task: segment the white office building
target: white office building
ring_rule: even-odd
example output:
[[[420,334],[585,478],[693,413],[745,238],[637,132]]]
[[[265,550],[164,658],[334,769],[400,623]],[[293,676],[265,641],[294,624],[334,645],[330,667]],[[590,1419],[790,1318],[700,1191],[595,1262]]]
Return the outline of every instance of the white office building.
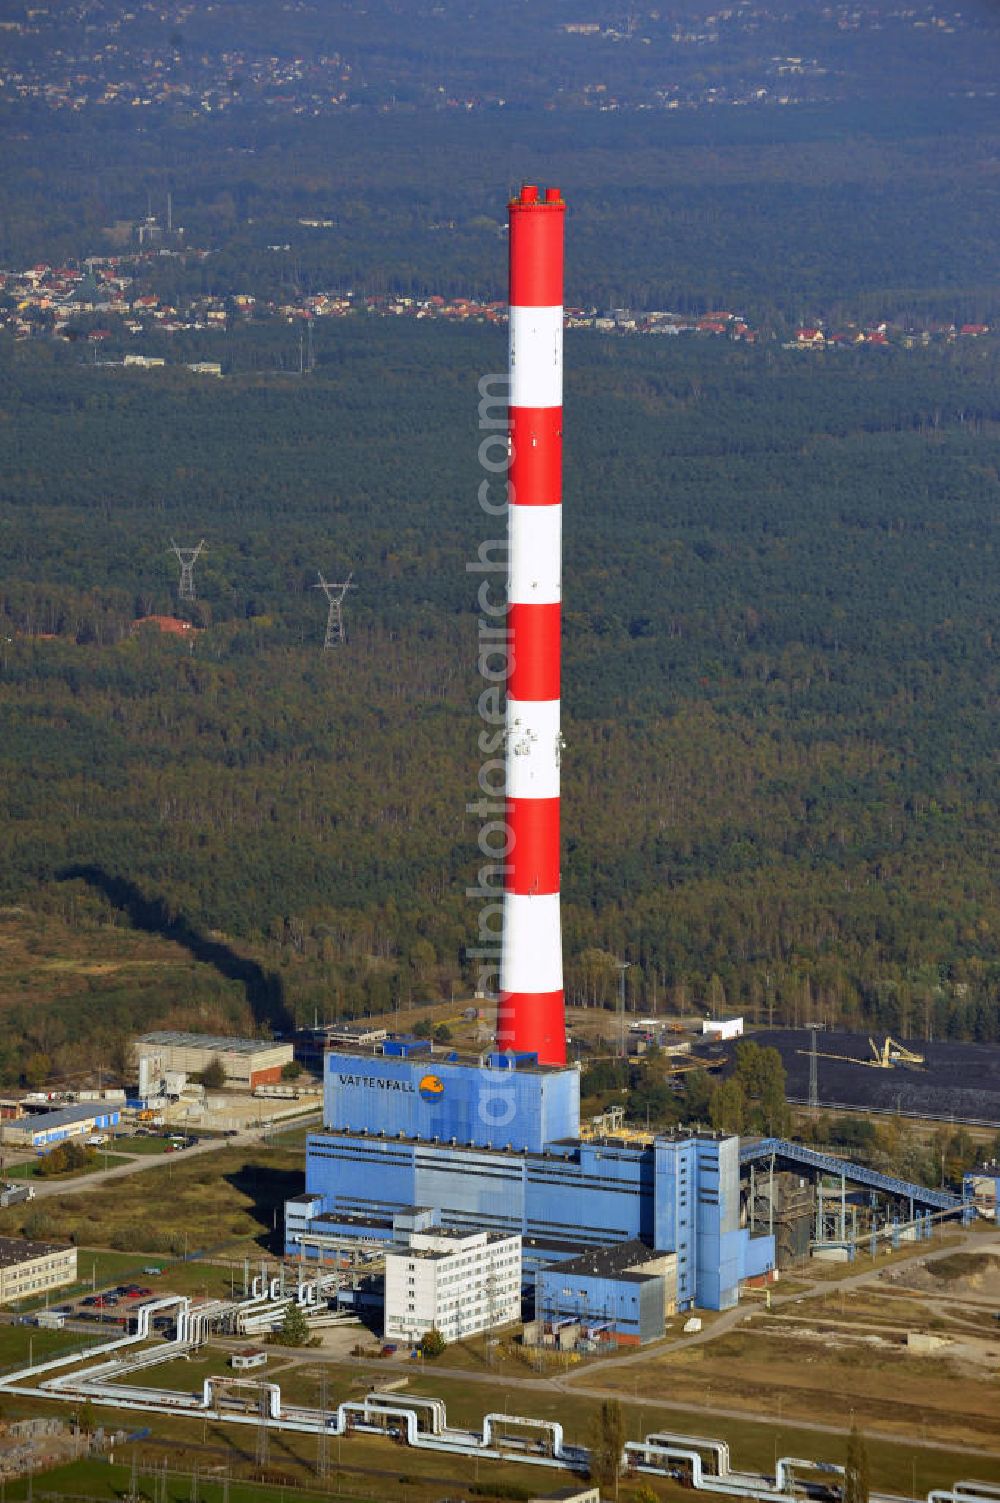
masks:
[[[483,1232],[469,1233],[435,1227],[409,1229],[403,1223],[406,1217],[394,1217],[394,1242],[387,1251],[385,1261],[385,1312],[384,1333],[386,1341],[417,1342],[431,1329],[437,1329],[447,1342],[507,1326],[520,1320],[521,1284],[521,1236],[501,1236]]]

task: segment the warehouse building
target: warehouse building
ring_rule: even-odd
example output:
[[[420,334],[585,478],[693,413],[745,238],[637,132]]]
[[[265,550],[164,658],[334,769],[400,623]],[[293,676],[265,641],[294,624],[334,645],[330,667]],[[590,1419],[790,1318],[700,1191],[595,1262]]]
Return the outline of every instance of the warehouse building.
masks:
[[[77,1276],[77,1248],[72,1245],[49,1244],[18,1238],[0,1237],[0,1305],[5,1305],[73,1283]]]
[[[150,1032],[134,1040],[133,1049],[139,1076],[139,1095],[142,1099],[159,1094],[158,1088],[168,1074],[175,1077],[199,1075],[217,1060],[221,1063],[227,1085],[238,1089],[251,1090],[260,1085],[277,1083],[281,1080],[283,1068],[293,1060],[293,1045],[266,1040],[252,1040],[168,1030]]]
[[[325,1060],[324,1131],[308,1138],[305,1193],[286,1204],[285,1243],[288,1256],[320,1256],[350,1241],[391,1241],[393,1216],[412,1205],[434,1207],[443,1228],[523,1238],[522,1271],[529,1294],[539,1270],[589,1250],[639,1240],[648,1251],[676,1254],[676,1307],[728,1308],[736,1303],[741,1281],[768,1273],[774,1266],[774,1236],[753,1236],[740,1223],[739,1139],[732,1135],[682,1131],[641,1140],[613,1137],[585,1139],[580,1136],[578,1070],[539,1066],[534,1055],[492,1054],[480,1060],[436,1055],[391,1041],[370,1053],[329,1051]]]
[[[394,1242],[385,1255],[384,1332],[386,1340],[417,1343],[425,1333],[435,1328],[449,1342],[516,1323],[521,1313],[521,1238],[481,1232],[469,1234],[439,1226],[435,1212],[428,1208],[412,1208],[397,1214],[393,1221]]]
[[[104,1101],[67,1106],[50,1111],[25,1116],[13,1122],[5,1122],[3,1130],[4,1141],[8,1144],[46,1150],[70,1138],[85,1137],[102,1133],[118,1125],[120,1120],[120,1108]]]
[[[540,1340],[558,1341],[561,1327],[574,1326],[582,1342],[636,1347],[664,1336],[667,1319],[676,1313],[677,1255],[653,1252],[641,1242],[634,1240],[619,1245],[594,1249],[537,1273],[535,1315]]]

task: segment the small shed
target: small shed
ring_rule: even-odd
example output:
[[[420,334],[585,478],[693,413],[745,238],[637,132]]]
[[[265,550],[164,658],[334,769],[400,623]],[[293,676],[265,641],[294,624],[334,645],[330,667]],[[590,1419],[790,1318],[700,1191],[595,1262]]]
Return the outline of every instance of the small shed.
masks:
[[[261,1367],[267,1364],[268,1356],[266,1350],[259,1348],[248,1348],[233,1353],[230,1359],[230,1364],[233,1369],[242,1371]]]

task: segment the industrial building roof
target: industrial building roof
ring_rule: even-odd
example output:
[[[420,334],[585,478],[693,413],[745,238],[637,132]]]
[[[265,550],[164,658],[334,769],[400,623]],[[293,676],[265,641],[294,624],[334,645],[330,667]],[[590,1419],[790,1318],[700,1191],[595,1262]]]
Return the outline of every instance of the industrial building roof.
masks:
[[[443,1227],[435,1225],[418,1231],[413,1235],[426,1235],[456,1243],[455,1249],[438,1247],[432,1248],[415,1247],[408,1241],[395,1241],[387,1245],[386,1254],[418,1261],[442,1261],[454,1255],[454,1251],[460,1251],[463,1243],[482,1235],[482,1231],[455,1227]],[[491,1247],[498,1243],[516,1240],[520,1245],[521,1239],[519,1233],[490,1231],[485,1233],[487,1246]]]
[[[309,1221],[310,1228],[321,1227],[324,1223],[336,1227],[356,1228],[360,1234],[367,1229],[376,1230],[385,1229],[392,1230],[392,1218],[380,1217],[373,1214],[338,1212],[324,1212]]]
[[[463,1051],[439,1045],[435,1046],[431,1040],[419,1039],[409,1035],[389,1035],[385,1039],[367,1043],[330,1034],[328,1038],[330,1055],[357,1054],[361,1051],[374,1058],[395,1057],[400,1051],[414,1049],[416,1045],[429,1058],[433,1058],[434,1068],[454,1066],[474,1067],[496,1071],[515,1071],[523,1073],[552,1075],[575,1069],[575,1066],[554,1066],[540,1063],[535,1053],[498,1052],[494,1050],[481,1052]]]
[[[613,1136],[581,1138],[572,1137],[553,1139],[541,1150],[520,1149],[507,1145],[491,1145],[459,1140],[454,1142],[436,1137],[422,1137],[401,1132],[376,1132],[363,1128],[337,1128],[324,1126],[311,1136],[315,1138],[364,1139],[375,1142],[415,1144],[419,1149],[449,1151],[459,1148],[481,1155],[490,1154],[497,1157],[526,1159],[534,1162],[573,1161],[582,1148],[599,1148],[639,1155],[649,1152],[655,1140],[671,1142],[720,1142],[730,1135],[712,1130],[669,1129],[641,1138],[627,1139]]]
[[[659,1254],[637,1239],[632,1239],[626,1242],[590,1249],[573,1258],[556,1264],[552,1272],[557,1274],[578,1275],[590,1274],[605,1278],[625,1278],[631,1280],[644,1280],[658,1275],[641,1272],[638,1266],[649,1263],[666,1254]]]
[[[20,1238],[0,1237],[0,1267],[11,1267],[55,1253],[65,1251],[69,1244],[38,1242]]]
[[[197,1048],[211,1051],[250,1054],[266,1051],[282,1045],[273,1039],[244,1039],[236,1037],[211,1035],[171,1030],[157,1030],[141,1036],[135,1040],[136,1045]]]
[[[114,1115],[120,1111],[120,1104],[103,1101],[66,1106],[49,1111],[27,1115],[17,1122],[18,1128],[42,1131]]]

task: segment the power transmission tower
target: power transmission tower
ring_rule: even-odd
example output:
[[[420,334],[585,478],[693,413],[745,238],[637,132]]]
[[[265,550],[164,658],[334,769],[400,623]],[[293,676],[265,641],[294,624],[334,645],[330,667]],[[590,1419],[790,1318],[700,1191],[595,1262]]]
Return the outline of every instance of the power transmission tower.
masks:
[[[131,1465],[131,1470],[130,1483],[127,1503],[139,1503],[140,1496],[138,1485],[138,1455],[137,1448],[133,1446]]]
[[[817,1032],[814,1027],[811,1031],[811,1046],[810,1053],[808,1103],[811,1108],[818,1108],[818,1067],[817,1044]]]
[[[171,538],[171,550],[177,558],[180,568],[180,577],[178,589],[178,599],[183,600],[195,600],[195,593],[192,568],[205,547],[205,542],[203,538],[195,549],[181,549]]]
[[[258,1401],[259,1419],[256,1452],[256,1461],[259,1469],[266,1469],[269,1459],[269,1444],[268,1409],[269,1395],[266,1385],[260,1384]]]
[[[352,585],[353,570],[348,576],[346,581],[339,583],[327,582],[318,570],[319,583],[312,588],[323,589],[329,605],[324,645],[324,650],[330,650],[338,644],[346,642],[346,634],[344,629],[342,607],[344,598],[348,590],[356,587]]]
[[[487,1367],[493,1367],[494,1360],[493,1330],[497,1322],[497,1289],[495,1269],[491,1266],[485,1281],[485,1290],[487,1307],[486,1316],[486,1329],[484,1337]]]
[[[326,1478],[329,1471],[329,1440],[327,1428],[328,1418],[327,1414],[328,1404],[328,1375],[325,1365],[321,1372],[320,1415],[320,1430],[317,1448],[317,1472],[320,1478]]]

